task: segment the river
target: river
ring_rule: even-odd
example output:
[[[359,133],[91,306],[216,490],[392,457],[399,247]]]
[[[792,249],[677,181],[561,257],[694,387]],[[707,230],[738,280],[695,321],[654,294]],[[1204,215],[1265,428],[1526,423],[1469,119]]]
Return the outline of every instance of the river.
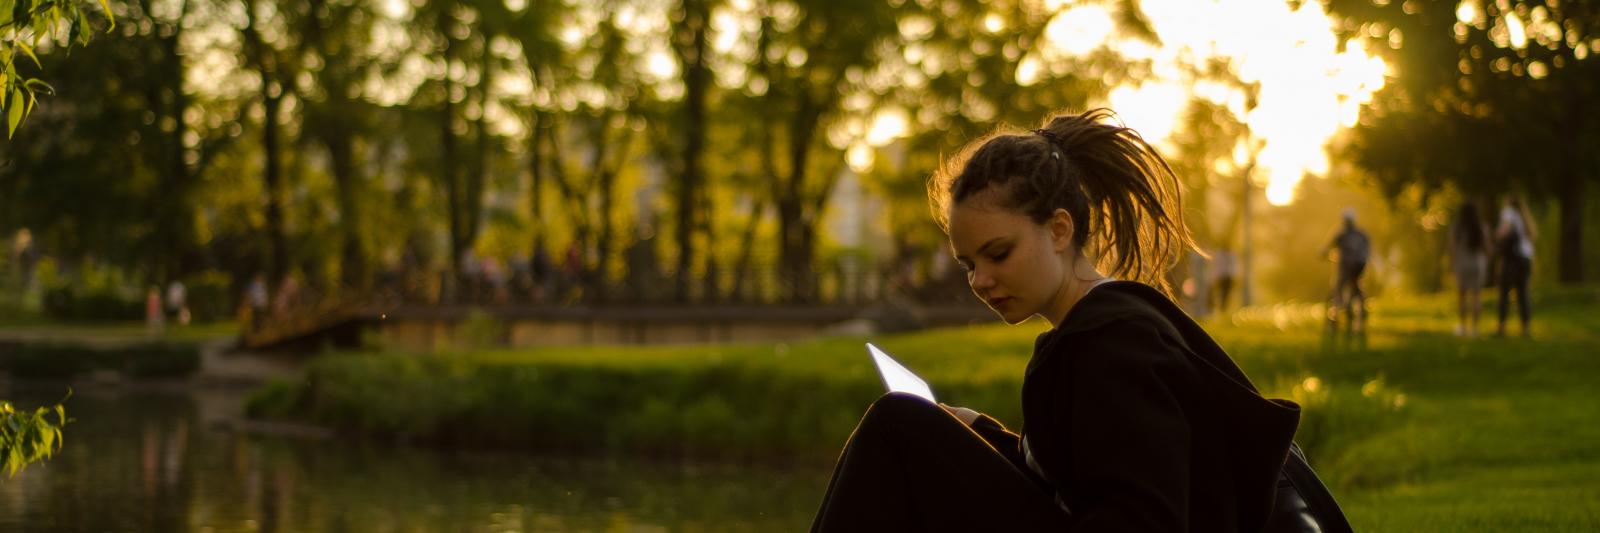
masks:
[[[553,456],[530,453],[446,451],[333,440],[302,440],[234,432],[220,422],[238,416],[245,391],[185,388],[165,389],[105,385],[77,390],[65,405],[73,422],[66,427],[63,450],[48,462],[31,466],[9,479],[0,472],[0,531],[143,531],[176,532],[288,531],[299,532],[436,531],[793,531],[807,529],[830,472],[825,468],[794,469],[650,461],[627,458]],[[0,387],[0,395],[23,409],[53,403],[65,394],[65,386]]]

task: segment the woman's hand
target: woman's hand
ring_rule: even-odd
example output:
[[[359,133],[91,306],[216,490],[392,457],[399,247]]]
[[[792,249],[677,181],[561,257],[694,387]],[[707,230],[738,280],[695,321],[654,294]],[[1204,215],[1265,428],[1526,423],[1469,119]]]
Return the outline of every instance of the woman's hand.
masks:
[[[958,418],[964,425],[971,426],[980,415],[980,413],[970,409],[962,407],[954,407],[939,402],[940,406],[952,415]]]

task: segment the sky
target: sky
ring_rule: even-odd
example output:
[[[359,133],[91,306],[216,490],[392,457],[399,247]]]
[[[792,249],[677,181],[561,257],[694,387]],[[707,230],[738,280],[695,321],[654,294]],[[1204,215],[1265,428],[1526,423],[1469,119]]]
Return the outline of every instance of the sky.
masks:
[[[1103,45],[1130,58],[1152,60],[1155,79],[1136,86],[1114,88],[1105,104],[1117,112],[1124,122],[1160,147],[1176,127],[1182,110],[1192,98],[1202,98],[1225,105],[1249,125],[1253,135],[1265,144],[1258,153],[1256,182],[1266,186],[1266,197],[1274,206],[1293,202],[1295,186],[1308,175],[1324,176],[1329,166],[1324,145],[1341,129],[1355,124],[1361,107],[1385,82],[1387,66],[1354,41],[1341,54],[1331,20],[1318,2],[1305,2],[1295,11],[1284,1],[1242,0],[1143,0],[1142,9],[1162,43],[1158,46],[1117,34],[1111,14],[1099,5],[1074,6],[1058,13],[1046,28],[1047,45],[1069,54],[1084,54]],[[1244,93],[1221,83],[1185,80],[1183,61],[1199,63],[1213,57],[1230,58],[1243,82],[1260,82],[1258,107],[1246,111]],[[1019,68],[1019,80],[1026,82],[1035,68],[1025,61]],[[1235,156],[1237,166],[1242,167],[1249,155],[1242,145]]]
[[[1287,2],[1251,0],[1144,0],[1142,8],[1165,45],[1160,48],[1101,35],[1126,56],[1153,58],[1159,80],[1136,87],[1120,87],[1111,93],[1109,104],[1133,127],[1150,139],[1164,139],[1171,131],[1190,96],[1225,104],[1249,125],[1253,135],[1266,143],[1258,155],[1259,181],[1266,184],[1266,198],[1276,206],[1292,202],[1296,183],[1308,175],[1325,175],[1329,166],[1324,146],[1335,133],[1356,123],[1360,109],[1385,82],[1387,65],[1354,41],[1341,54],[1331,20],[1318,2],[1303,2],[1298,10],[1291,10]],[[1243,94],[1217,83],[1186,84],[1180,77],[1177,63],[1186,50],[1198,57],[1231,57],[1243,82],[1260,82],[1259,104],[1246,113]],[[1060,36],[1070,42],[1091,37],[1063,31]],[[1091,6],[1071,10],[1101,13],[1089,16],[1106,16],[1101,8]]]

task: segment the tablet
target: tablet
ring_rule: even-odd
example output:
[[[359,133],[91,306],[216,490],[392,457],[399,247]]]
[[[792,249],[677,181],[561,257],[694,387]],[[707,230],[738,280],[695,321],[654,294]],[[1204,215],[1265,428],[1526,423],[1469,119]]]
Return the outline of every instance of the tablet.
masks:
[[[891,392],[902,392],[912,394],[923,398],[931,402],[936,402],[931,389],[925,381],[896,361],[886,353],[871,343],[867,343],[866,346],[876,365],[887,389]]]

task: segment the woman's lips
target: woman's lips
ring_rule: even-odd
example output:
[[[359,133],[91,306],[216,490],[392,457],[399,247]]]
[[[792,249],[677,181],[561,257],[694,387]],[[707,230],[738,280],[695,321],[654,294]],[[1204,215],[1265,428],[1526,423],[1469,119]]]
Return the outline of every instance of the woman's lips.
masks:
[[[989,305],[993,307],[998,307],[1012,300],[1012,297],[1002,297],[989,300]]]

